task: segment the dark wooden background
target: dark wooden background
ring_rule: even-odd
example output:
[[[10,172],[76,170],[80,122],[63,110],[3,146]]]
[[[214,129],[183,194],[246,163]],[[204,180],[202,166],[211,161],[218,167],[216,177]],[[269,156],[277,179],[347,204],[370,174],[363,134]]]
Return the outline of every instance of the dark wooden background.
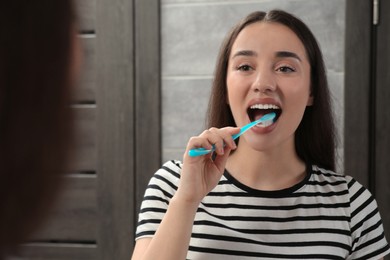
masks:
[[[160,60],[160,0],[77,0],[80,17],[80,37],[84,46],[85,63],[82,80],[77,89],[72,106],[77,114],[77,128],[78,146],[74,149],[71,170],[66,178],[66,188],[46,225],[31,239],[31,243],[23,245],[20,253],[8,260],[86,260],[90,259],[119,260],[130,259],[134,243],[134,234],[138,209],[147,183],[153,173],[161,165]],[[390,99],[390,17],[390,1],[381,0],[379,25],[372,25],[372,1],[362,0],[347,0],[345,60],[345,173],[355,177],[373,192],[379,204],[388,238],[390,234],[390,152],[390,113],[387,104]]]

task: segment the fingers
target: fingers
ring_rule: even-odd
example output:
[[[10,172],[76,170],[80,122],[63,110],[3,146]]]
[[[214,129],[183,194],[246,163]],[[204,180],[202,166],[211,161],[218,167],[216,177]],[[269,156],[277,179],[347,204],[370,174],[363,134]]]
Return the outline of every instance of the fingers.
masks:
[[[232,140],[232,135],[239,132],[239,128],[229,127],[219,129],[217,128],[211,128],[204,131],[201,135],[191,138],[188,144],[187,148],[190,149],[203,147],[205,149],[209,150],[214,148],[217,155],[222,155],[225,153],[225,149],[227,148],[232,150],[236,149],[236,145],[233,139]]]
[[[222,174],[224,171],[227,160],[231,151],[231,149],[229,148],[225,148],[225,151],[223,155],[219,155],[215,157],[214,163],[220,173]]]

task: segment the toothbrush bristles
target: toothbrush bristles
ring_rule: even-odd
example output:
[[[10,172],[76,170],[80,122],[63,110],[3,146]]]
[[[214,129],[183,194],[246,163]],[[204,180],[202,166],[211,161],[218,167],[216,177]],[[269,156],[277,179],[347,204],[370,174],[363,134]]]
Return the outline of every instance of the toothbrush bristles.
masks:
[[[268,120],[261,122],[258,124],[256,125],[259,127],[263,127],[264,128],[270,126],[273,122],[273,120]]]

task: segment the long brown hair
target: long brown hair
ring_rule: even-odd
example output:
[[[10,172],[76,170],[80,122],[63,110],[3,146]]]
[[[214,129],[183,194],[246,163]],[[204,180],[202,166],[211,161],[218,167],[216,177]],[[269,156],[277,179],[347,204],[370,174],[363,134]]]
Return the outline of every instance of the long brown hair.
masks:
[[[60,186],[62,174],[65,168],[68,145],[72,138],[72,116],[70,106],[70,67],[75,15],[72,0],[40,0],[38,1],[3,1],[0,10],[0,193],[0,258],[18,243],[24,241],[39,225],[56,196]]]
[[[312,163],[331,170],[335,170],[335,135],[334,124],[328,85],[322,53],[314,36],[310,30],[301,20],[290,14],[281,10],[272,10],[268,12],[254,12],[250,14],[234,27],[227,36],[222,44],[217,62],[208,110],[207,127],[215,127],[236,126],[232,113],[229,106],[226,102],[227,98],[227,89],[226,82],[228,62],[232,46],[240,32],[247,26],[256,22],[270,22],[282,24],[292,30],[302,42],[305,47],[308,57],[311,69],[311,90],[314,101],[313,106],[307,107],[302,120],[295,134],[295,145],[298,156],[307,163]]]

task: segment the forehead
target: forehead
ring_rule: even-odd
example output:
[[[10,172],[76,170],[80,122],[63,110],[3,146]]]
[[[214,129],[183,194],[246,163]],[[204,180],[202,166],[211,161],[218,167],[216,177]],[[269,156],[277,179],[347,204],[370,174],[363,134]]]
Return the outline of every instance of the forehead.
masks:
[[[258,52],[260,55],[269,52],[288,51],[293,52],[299,55],[303,58],[307,59],[306,50],[303,44],[296,34],[288,27],[278,23],[270,22],[256,22],[247,26],[239,33],[232,46],[231,56],[235,51],[246,50],[252,50]]]

